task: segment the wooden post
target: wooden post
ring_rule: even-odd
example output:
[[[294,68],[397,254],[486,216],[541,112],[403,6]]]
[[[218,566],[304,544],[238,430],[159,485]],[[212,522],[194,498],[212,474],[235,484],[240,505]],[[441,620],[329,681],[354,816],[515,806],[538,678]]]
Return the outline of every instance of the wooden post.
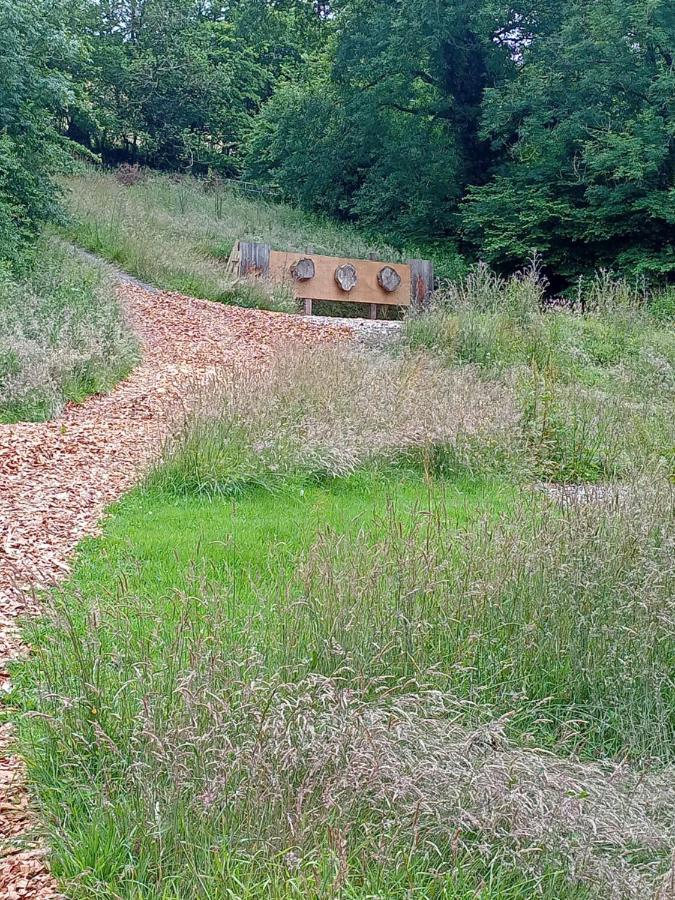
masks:
[[[268,245],[249,242],[240,242],[239,247],[239,276],[256,276],[265,277],[269,276],[271,247]]]
[[[234,275],[239,274],[239,243],[237,240],[234,244],[226,266],[228,272]]]
[[[377,320],[378,308],[378,307],[376,303],[371,303],[370,306],[370,319],[375,320]]]
[[[410,260],[409,263],[411,270],[411,301],[413,308],[417,311],[428,309],[430,301],[431,295],[434,289],[434,271],[433,262],[426,260]]]
[[[312,299],[304,299],[304,311],[306,316],[311,316],[313,311],[313,303]]]

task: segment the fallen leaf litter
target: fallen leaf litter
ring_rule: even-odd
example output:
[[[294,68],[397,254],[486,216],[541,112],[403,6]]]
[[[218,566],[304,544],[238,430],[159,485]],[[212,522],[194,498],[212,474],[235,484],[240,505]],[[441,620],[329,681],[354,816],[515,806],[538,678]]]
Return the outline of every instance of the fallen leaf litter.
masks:
[[[133,373],[109,394],[91,398],[82,405],[70,407],[54,422],[0,425],[0,688],[9,691],[8,665],[28,651],[19,634],[18,618],[40,614],[39,590],[53,586],[68,575],[71,555],[82,537],[95,535],[106,507],[136,483],[161,448],[163,439],[183,418],[191,403],[222,371],[261,367],[274,353],[299,344],[312,345],[354,336],[357,323],[332,323],[276,313],[225,306],[172,293],[158,292],[126,280],[118,289],[130,321],[139,338],[143,360]],[[39,838],[39,826],[26,788],[23,761],[13,753],[11,724],[0,726],[0,897],[10,900],[52,900],[60,895],[47,867],[47,853]]]

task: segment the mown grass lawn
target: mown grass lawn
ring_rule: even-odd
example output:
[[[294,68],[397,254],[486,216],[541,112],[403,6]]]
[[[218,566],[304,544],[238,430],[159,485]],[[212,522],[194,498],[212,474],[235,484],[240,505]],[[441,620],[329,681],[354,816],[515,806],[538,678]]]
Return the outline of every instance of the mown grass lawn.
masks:
[[[497,481],[464,479],[457,481],[425,481],[419,473],[374,470],[316,485],[300,482],[283,484],[278,492],[253,489],[240,498],[210,498],[176,497],[158,490],[137,490],[115,507],[102,539],[84,541],[69,592],[90,597],[113,590],[116,583],[154,605],[194,585],[196,575],[205,577],[212,588],[220,584],[236,591],[237,605],[233,615],[248,615],[262,593],[269,596],[284,586],[300,554],[307,551],[322,533],[354,537],[363,532],[365,542],[393,515],[405,522],[422,511],[442,507],[445,516],[461,527],[482,511],[504,511],[515,490]]]

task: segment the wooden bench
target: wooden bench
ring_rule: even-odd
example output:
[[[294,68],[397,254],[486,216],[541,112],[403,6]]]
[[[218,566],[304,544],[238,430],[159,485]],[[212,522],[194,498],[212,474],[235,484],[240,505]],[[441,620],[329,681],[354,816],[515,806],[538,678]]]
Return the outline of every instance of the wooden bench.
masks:
[[[239,277],[254,277],[265,278],[277,284],[288,284],[299,301],[304,301],[305,314],[311,315],[313,301],[345,302],[369,304],[371,318],[376,318],[379,305],[387,306],[424,308],[428,303],[434,284],[433,263],[425,260],[412,260],[407,263],[390,263],[374,260],[349,259],[272,250],[269,245],[239,241],[235,245],[228,264],[231,271]]]

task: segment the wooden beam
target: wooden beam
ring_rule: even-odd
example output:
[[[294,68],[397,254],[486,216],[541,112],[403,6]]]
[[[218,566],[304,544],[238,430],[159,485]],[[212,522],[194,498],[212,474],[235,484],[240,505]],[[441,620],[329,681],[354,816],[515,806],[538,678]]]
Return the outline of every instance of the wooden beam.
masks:
[[[271,246],[263,244],[248,242],[240,242],[239,247],[239,276],[253,276],[268,277],[270,273],[270,268]]]
[[[240,259],[239,254],[239,242],[236,241],[227,262],[226,268],[229,273],[236,275],[239,273],[239,263]]]
[[[417,310],[423,310],[429,307],[430,299],[434,289],[434,271],[433,262],[426,260],[409,260],[411,275],[411,302],[413,307]]]

